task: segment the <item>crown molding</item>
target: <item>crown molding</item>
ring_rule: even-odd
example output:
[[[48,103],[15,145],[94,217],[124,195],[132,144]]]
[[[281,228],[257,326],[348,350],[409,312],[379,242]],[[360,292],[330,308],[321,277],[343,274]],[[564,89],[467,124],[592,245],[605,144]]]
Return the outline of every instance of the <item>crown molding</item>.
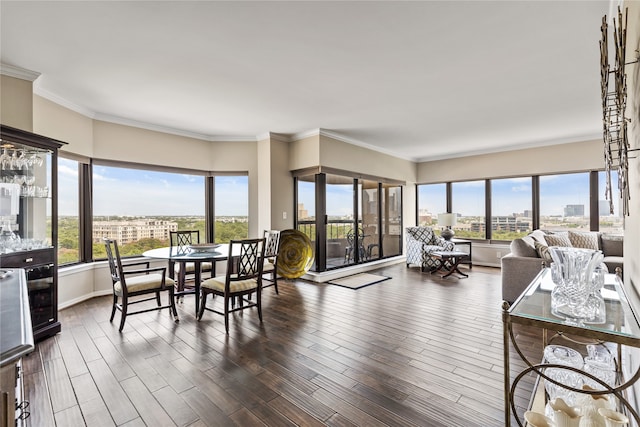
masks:
[[[320,128],[317,128],[306,131],[297,133],[291,135],[291,140],[294,141],[320,135]]]
[[[0,74],[10,77],[16,78],[33,82],[41,75],[41,73],[15,66],[3,63],[0,63]]]
[[[72,102],[53,93],[41,87],[40,81],[35,81],[33,87],[33,93],[54,103],[62,106],[73,111],[91,119],[95,118],[95,112],[87,108]]]
[[[329,137],[336,140],[364,148],[384,154],[397,158],[409,161],[415,162],[417,160],[415,158],[408,156],[402,156],[392,150],[385,149],[353,138],[342,135],[334,131],[329,130],[320,128],[319,131],[319,135]]]
[[[94,119],[110,123],[133,127],[163,133],[214,142],[257,142],[257,136],[216,136],[198,133],[169,127],[147,123],[121,117],[99,113],[95,113]]]

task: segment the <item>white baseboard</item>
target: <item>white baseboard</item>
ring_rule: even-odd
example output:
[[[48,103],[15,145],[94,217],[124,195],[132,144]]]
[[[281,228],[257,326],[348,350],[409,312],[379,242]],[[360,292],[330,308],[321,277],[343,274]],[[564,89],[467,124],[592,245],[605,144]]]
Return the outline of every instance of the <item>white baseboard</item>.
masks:
[[[96,291],[71,300],[66,301],[58,305],[58,310],[62,310],[95,297],[113,295],[112,290],[103,290],[99,291]]]
[[[382,259],[365,263],[341,268],[320,273],[310,272],[301,277],[303,279],[320,283],[324,283],[335,279],[373,270],[379,268],[393,265],[407,261],[405,256],[397,256],[395,257]]]

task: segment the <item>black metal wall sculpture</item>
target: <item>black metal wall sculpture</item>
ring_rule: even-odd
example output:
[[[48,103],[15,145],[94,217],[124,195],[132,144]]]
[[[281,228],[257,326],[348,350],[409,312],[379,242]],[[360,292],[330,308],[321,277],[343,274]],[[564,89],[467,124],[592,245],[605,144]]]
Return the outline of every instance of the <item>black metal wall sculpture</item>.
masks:
[[[630,121],[625,115],[627,100],[627,86],[625,66],[638,63],[638,59],[625,64],[626,52],[627,24],[627,10],[625,9],[624,17],[619,7],[618,9],[618,17],[613,19],[613,42],[615,49],[615,60],[613,69],[609,66],[608,49],[608,26],[606,14],[603,18],[601,27],[602,37],[600,42],[601,90],[603,117],[604,154],[606,171],[606,189],[605,196],[609,202],[610,214],[614,214],[614,197],[611,186],[611,172],[616,171],[618,175],[618,182],[619,196],[621,203],[621,213],[625,216],[629,216],[629,203],[630,197],[628,177],[628,168],[629,152],[634,151],[629,146],[627,131],[627,126]]]

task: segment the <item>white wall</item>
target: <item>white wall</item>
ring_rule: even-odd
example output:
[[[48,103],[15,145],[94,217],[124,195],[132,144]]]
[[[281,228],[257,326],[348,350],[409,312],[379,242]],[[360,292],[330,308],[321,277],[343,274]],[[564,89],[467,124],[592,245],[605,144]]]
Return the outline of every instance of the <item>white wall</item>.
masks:
[[[602,169],[604,165],[603,149],[601,139],[581,142],[518,150],[427,162],[418,164],[417,183],[431,183],[517,176]]]
[[[51,101],[36,95],[33,95],[33,109],[34,123],[33,132],[66,142],[67,144],[61,148],[61,152],[68,152],[87,157],[93,157],[93,130],[94,120],[86,116],[61,106]]]

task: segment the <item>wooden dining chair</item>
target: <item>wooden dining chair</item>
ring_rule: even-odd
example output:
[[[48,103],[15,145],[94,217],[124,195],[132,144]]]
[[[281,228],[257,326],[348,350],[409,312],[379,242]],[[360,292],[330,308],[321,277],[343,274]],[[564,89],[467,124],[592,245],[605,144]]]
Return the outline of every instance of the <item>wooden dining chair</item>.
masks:
[[[112,281],[113,297],[113,304],[110,322],[113,322],[116,310],[121,310],[121,321],[118,331],[122,332],[128,315],[138,314],[161,309],[169,308],[176,323],[179,320],[174,301],[174,281],[166,276],[166,267],[150,268],[150,261],[129,263],[125,265],[122,264],[117,241],[105,238],[104,242]],[[157,306],[129,313],[129,305],[140,303],[156,299]],[[160,292],[167,292],[169,300],[167,305],[162,306]],[[146,298],[137,298],[135,297],[154,294]],[[130,269],[142,265],[146,267]]]
[[[195,292],[195,287],[187,284],[187,280],[193,280],[195,272],[195,263],[191,262],[178,262],[171,260],[169,262],[169,269],[170,275],[176,282],[175,294],[182,300],[182,296],[186,294],[191,294]],[[183,230],[179,231],[170,231],[170,244],[172,249],[172,255],[183,255],[190,252],[190,245],[200,243],[200,234],[199,230]],[[213,272],[213,262],[201,262],[201,272]]]
[[[264,254],[263,277],[263,281],[267,281],[269,284],[263,284],[263,288],[274,286],[276,294],[278,294],[277,273],[277,265],[280,243],[280,230],[264,230],[265,246]]]
[[[201,296],[200,309],[197,320],[201,320],[205,310],[213,312],[224,316],[226,333],[229,334],[229,317],[230,313],[254,307],[257,308],[260,321],[262,323],[261,295],[262,291],[262,279],[264,259],[265,238],[255,239],[232,240],[229,245],[226,274],[205,280],[201,284]],[[207,307],[207,297],[210,293],[215,299],[216,295],[223,298],[223,311],[221,311],[213,307]],[[255,301],[248,299],[249,294],[256,293]],[[240,304],[231,305],[235,299],[240,300]]]

